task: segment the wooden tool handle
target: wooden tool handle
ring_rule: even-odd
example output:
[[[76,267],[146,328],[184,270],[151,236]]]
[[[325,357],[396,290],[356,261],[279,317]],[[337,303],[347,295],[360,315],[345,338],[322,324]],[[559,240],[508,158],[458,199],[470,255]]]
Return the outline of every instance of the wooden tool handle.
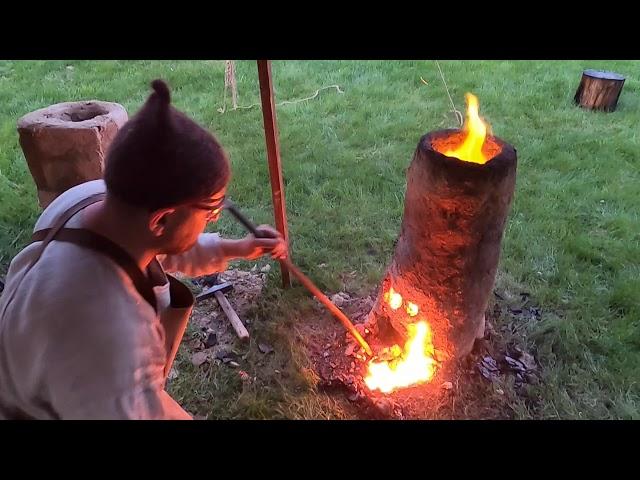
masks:
[[[249,339],[249,333],[232,307],[223,293],[219,291],[215,292],[215,297],[219,304],[222,309],[226,315],[233,327],[240,340],[245,341]]]

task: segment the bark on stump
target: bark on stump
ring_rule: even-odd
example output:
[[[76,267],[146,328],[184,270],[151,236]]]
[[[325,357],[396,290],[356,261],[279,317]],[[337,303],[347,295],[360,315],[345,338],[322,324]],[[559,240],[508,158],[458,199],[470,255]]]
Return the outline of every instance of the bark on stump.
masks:
[[[117,132],[129,118],[125,110],[120,104],[98,101],[68,102],[53,105],[30,113],[18,120],[19,141],[32,176],[37,186],[40,207],[44,209],[59,195],[73,186],[92,180],[102,178],[106,151]]]
[[[581,81],[574,97],[575,103],[584,108],[611,112],[615,110],[626,78],[613,72],[586,70],[582,73]]]
[[[485,164],[474,164],[438,153],[460,144],[465,134],[457,130],[444,130],[430,133],[421,138],[407,173],[407,184],[402,225],[392,260],[383,279],[380,293],[367,322],[383,338],[391,332],[406,339],[407,324],[422,319],[426,319],[432,330],[434,347],[449,357],[463,357],[470,352],[476,338],[484,335],[484,315],[494,284],[500,253],[501,242],[515,187],[517,157],[515,149],[496,137],[488,137],[484,150],[492,159]],[[411,318],[405,313],[405,306],[394,311],[384,302],[383,295],[391,287],[406,300],[418,304],[420,316]]]

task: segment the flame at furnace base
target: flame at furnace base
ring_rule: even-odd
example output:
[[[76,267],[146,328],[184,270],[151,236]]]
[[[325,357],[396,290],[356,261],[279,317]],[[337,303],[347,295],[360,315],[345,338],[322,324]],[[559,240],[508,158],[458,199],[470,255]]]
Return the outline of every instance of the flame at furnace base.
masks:
[[[377,362],[371,359],[368,366],[368,374],[365,378],[365,383],[370,390],[379,390],[384,393],[389,393],[397,389],[430,381],[435,374],[437,362],[434,358],[435,351],[432,340],[432,332],[426,320],[421,320],[407,325],[408,337],[403,350],[397,344],[384,351],[391,359]],[[416,317],[420,313],[417,305],[411,302],[404,302],[401,295],[391,288],[383,297],[392,310],[398,310],[404,303],[407,316]]]

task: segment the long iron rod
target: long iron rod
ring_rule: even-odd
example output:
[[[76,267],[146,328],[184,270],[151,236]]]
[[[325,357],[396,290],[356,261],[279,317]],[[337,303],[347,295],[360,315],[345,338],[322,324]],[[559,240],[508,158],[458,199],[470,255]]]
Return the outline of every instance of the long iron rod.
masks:
[[[292,263],[288,257],[284,261],[290,272],[334,315],[357,341],[369,356],[373,355],[371,348],[345,314],[325,295],[315,286],[313,282],[294,265]],[[225,203],[225,209],[229,211],[243,226],[257,238],[265,237],[257,231],[254,224],[243,215],[231,201],[227,200]]]

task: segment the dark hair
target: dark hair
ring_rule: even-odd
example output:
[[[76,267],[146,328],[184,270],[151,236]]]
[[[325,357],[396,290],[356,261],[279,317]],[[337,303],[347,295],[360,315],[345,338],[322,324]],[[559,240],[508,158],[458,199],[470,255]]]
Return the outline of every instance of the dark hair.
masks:
[[[107,152],[104,177],[108,192],[128,204],[154,210],[208,197],[219,190],[230,180],[230,166],[223,148],[212,134],[171,105],[171,95],[167,84],[161,80],[154,80],[151,84],[154,90],[140,110],[127,122],[117,134]]]

